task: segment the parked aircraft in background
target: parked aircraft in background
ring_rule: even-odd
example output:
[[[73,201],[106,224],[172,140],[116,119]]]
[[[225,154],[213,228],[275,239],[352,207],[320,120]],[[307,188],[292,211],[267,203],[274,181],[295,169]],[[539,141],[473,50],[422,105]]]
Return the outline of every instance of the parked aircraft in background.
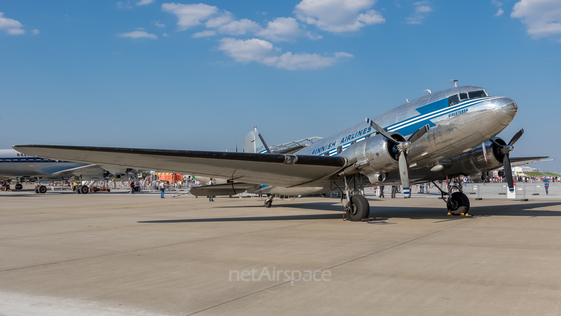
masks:
[[[38,145],[20,145],[13,148],[29,155],[95,164],[127,165],[136,168],[198,175],[229,179],[229,183],[208,187],[201,187],[194,191],[201,195],[221,189],[227,194],[241,193],[245,190],[270,194],[264,205],[270,208],[274,196],[319,193],[339,191],[344,195],[343,206],[349,220],[358,221],[369,216],[370,210],[369,202],[364,196],[363,186],[401,184],[407,198],[410,184],[433,182],[441,192],[450,214],[464,214],[469,211],[470,203],[462,188],[461,175],[468,175],[476,181],[481,181],[487,172],[504,167],[509,189],[513,190],[510,153],[523,133],[523,129],[516,133],[508,143],[495,136],[511,123],[516,116],[518,105],[508,97],[490,96],[483,88],[474,86],[462,86],[431,93],[401,105],[383,114],[376,116],[332,136],[316,142],[292,154],[271,154],[94,147]],[[439,180],[446,180],[447,190],[443,190],[435,183]],[[523,157],[515,161],[540,159],[535,157]]]
[[[100,180],[104,179],[113,173],[118,174],[125,174],[127,170],[120,167],[109,166],[105,168],[112,169],[112,172],[95,164],[87,164],[75,162],[42,158],[27,155],[12,149],[0,149],[0,180],[5,181],[9,181],[13,179],[30,180],[37,180],[37,185],[35,189],[37,193],[47,193],[47,187],[39,183],[42,181],[58,181],[67,180],[74,178],[81,181]],[[87,185],[79,185],[76,190],[82,194],[86,194],[90,191]]]

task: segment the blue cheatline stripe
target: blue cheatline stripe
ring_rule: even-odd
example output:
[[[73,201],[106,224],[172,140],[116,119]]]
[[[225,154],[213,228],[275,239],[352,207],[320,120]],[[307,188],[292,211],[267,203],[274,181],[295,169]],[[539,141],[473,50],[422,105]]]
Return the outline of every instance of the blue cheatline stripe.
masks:
[[[469,99],[462,102],[457,105],[449,107],[445,107],[437,110],[408,119],[404,121],[393,124],[385,128],[389,132],[395,132],[412,125],[420,123],[424,121],[462,109],[468,107],[487,101],[499,98],[501,97],[487,97],[478,99],[470,100]],[[351,142],[357,142],[363,140],[368,136],[378,133],[374,132],[363,136],[358,139],[349,141],[348,143],[342,145],[343,150],[347,148],[351,145]],[[416,109],[418,112],[419,108]],[[443,99],[443,101],[448,99]]]
[[[409,194],[409,187],[403,187],[403,190],[404,194]]]
[[[436,111],[425,115],[423,116],[427,116],[421,119],[417,119],[408,123],[404,125],[402,125],[397,128],[394,126],[388,128],[388,131],[391,132],[399,130],[403,128],[414,124],[425,120],[429,120],[435,117],[436,117],[450,113],[468,107],[481,103],[488,100],[489,99],[480,99],[480,100],[472,102],[471,103],[457,106],[450,107],[440,111]],[[401,123],[399,124],[403,124],[405,123]]]
[[[497,96],[492,98],[488,97],[489,98],[484,98],[472,100],[465,101],[455,106],[450,107],[446,107],[432,112],[417,116],[401,122],[388,126],[387,129],[395,129],[398,127],[404,127],[405,124],[414,123],[419,120],[427,118],[429,116],[444,114],[448,111],[454,111],[454,109],[464,108],[465,107],[486,101],[498,98]]]

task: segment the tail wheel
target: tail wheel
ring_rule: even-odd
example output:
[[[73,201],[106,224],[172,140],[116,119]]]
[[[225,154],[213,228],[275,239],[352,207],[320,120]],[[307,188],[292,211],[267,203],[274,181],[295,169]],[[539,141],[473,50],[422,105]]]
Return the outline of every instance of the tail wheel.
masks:
[[[265,201],[265,204],[264,204],[266,208],[271,208],[272,206],[272,201],[270,200]]]
[[[451,196],[448,202],[447,207],[450,214],[455,215],[467,214],[470,208],[470,204],[469,199],[464,193],[460,192],[456,192],[451,195]]]
[[[347,205],[346,210],[349,220],[354,221],[359,221],[365,218],[369,218],[370,209],[369,202],[364,196],[360,195],[355,195],[351,197],[351,202]]]

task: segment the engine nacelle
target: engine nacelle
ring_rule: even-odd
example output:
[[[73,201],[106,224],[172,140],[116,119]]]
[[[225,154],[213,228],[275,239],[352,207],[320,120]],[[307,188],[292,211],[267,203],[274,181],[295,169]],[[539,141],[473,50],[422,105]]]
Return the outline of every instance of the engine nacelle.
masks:
[[[470,176],[474,182],[482,182],[487,175],[487,172],[501,167],[503,163],[504,154],[500,152],[500,147],[489,141],[484,143],[487,155],[487,159],[486,161],[482,146],[478,146],[451,159],[452,167],[446,172],[447,174],[458,173],[462,173]],[[501,138],[494,138],[495,141],[501,145],[507,145]]]
[[[394,170],[398,167],[399,152],[396,147],[396,144],[390,141],[380,134],[367,138],[363,141],[355,143],[340,155],[345,157],[350,161],[356,161],[353,166],[362,174],[367,176],[372,184],[378,184],[383,182],[386,178],[387,172]],[[402,135],[395,133],[391,136],[398,141],[405,141]]]

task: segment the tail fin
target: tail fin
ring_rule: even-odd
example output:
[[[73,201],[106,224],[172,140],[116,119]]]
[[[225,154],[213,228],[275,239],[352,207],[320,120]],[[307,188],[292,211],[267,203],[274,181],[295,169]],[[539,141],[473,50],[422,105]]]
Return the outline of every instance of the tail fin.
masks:
[[[250,132],[246,135],[244,139],[244,143],[243,152],[252,153],[270,153],[270,150],[260,133],[257,131],[257,127],[254,127],[254,130]]]

